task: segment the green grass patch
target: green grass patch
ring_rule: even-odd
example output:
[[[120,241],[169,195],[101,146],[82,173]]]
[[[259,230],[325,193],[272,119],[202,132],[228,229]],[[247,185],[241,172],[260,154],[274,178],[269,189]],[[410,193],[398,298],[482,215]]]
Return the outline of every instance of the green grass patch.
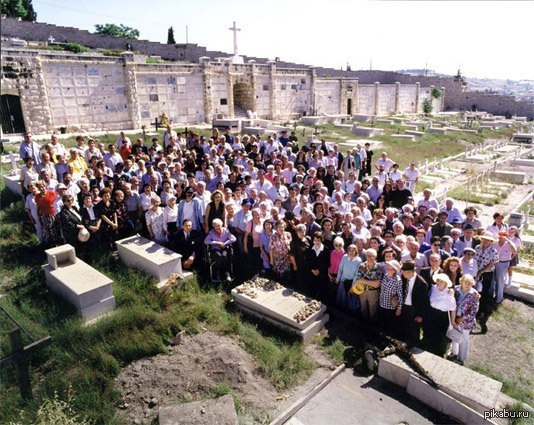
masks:
[[[0,290],[8,293],[0,299],[0,303],[35,339],[50,335],[53,341],[52,345],[32,358],[31,369],[35,400],[29,403],[22,402],[18,393],[15,370],[11,367],[3,368],[0,374],[0,424],[20,420],[20,414],[24,412],[24,424],[38,420],[38,408],[47,401],[51,403],[57,395],[59,400],[67,401],[70,390],[74,394],[69,402],[73,413],[94,423],[117,423],[115,412],[121,396],[114,386],[114,380],[122,367],[135,360],[166,352],[175,334],[183,330],[191,334],[201,332],[203,328],[236,338],[256,359],[260,371],[280,390],[292,387],[311,374],[316,364],[304,354],[302,345],[286,335],[262,325],[246,322],[234,308],[229,296],[218,288],[200,288],[196,282],[188,281],[181,290],[158,291],[152,278],[135,269],[125,267],[115,255],[103,254],[86,261],[114,281],[113,288],[118,308],[114,314],[103,318],[92,326],[84,326],[72,306],[48,291],[41,267],[46,261],[44,253],[38,249],[33,230],[22,224],[25,214],[23,204],[19,203],[0,211]],[[7,333],[14,325],[0,310],[0,356],[7,355],[10,351]],[[24,335],[24,344],[30,343],[30,339]]]
[[[475,371],[503,383],[502,390],[503,393],[515,399],[527,404],[532,405],[534,401],[534,394],[532,390],[532,385],[533,383],[531,377],[522,375],[519,380],[513,380],[509,379],[500,373],[493,370],[482,363],[474,362],[476,363],[468,363],[466,366]]]
[[[477,192],[467,190],[465,186],[461,185],[454,188],[448,192],[448,196],[458,200],[467,201],[465,202],[476,203],[491,206],[501,203],[501,201],[507,197],[509,193],[509,189],[505,189],[492,187],[477,190]],[[480,194],[480,192],[483,192],[487,196]]]

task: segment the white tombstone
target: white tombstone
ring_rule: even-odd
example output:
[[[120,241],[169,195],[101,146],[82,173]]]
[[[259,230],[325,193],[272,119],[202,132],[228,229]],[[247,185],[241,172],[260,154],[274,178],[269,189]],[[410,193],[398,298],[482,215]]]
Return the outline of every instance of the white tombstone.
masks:
[[[125,264],[139,269],[156,278],[158,288],[164,287],[172,273],[184,278],[185,276],[182,270],[181,260],[182,256],[173,251],[143,237],[136,235],[116,242],[118,252],[121,259]],[[189,276],[192,273],[185,273]]]
[[[115,300],[112,289],[112,280],[76,257],[74,247],[67,244],[44,251],[48,259],[48,264],[42,267],[45,272],[47,287],[71,304],[75,306],[81,315],[84,322],[89,322],[115,310]]]

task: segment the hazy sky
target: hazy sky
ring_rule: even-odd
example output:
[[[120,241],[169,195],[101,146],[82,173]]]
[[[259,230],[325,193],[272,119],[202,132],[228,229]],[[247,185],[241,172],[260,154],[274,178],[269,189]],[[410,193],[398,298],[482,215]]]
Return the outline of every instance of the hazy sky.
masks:
[[[372,69],[389,70],[426,67],[447,74],[455,74],[459,66],[465,76],[484,78],[534,79],[533,29],[534,1],[434,1],[276,0],[80,0],[75,2],[59,0],[32,0],[38,16],[38,21],[86,29],[93,32],[95,24],[119,23],[139,29],[142,39],[166,42],[168,28],[173,25],[176,43],[186,42],[186,24],[188,28],[189,41],[214,50],[233,52],[233,34],[228,29],[234,20],[242,31],[238,33],[239,53],[252,56],[274,58],[317,66],[346,67],[348,62],[353,70],[369,68],[372,60]]]

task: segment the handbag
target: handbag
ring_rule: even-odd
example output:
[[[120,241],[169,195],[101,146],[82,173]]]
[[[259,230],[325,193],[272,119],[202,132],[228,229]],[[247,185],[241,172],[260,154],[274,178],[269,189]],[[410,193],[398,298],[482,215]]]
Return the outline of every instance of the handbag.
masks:
[[[393,294],[391,297],[390,302],[392,309],[396,309],[399,305],[399,301],[398,296],[397,294]]]
[[[462,333],[459,329],[455,328],[450,324],[449,323],[449,327],[446,333],[447,338],[454,342],[459,342],[461,338],[462,334]]]
[[[352,280],[350,279],[344,279],[342,282],[343,285],[346,292],[348,292],[352,286]]]

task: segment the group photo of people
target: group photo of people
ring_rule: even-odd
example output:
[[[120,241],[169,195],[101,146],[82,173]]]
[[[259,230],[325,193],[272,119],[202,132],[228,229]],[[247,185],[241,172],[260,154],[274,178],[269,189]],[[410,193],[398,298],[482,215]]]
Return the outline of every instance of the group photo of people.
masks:
[[[391,157],[385,152],[374,152],[369,142],[342,152],[338,145],[324,140],[302,143],[293,131],[259,135],[236,135],[229,128],[212,130],[208,137],[191,131],[177,132],[169,125],[163,135],[147,142],[142,138],[133,141],[123,132],[109,145],[78,135],[75,146],[66,149],[55,134],[41,146],[26,132],[19,152],[24,164],[19,175],[28,217],[43,249],[69,243],[83,256],[116,251],[116,242],[137,233],[182,255],[183,270],[194,271],[211,283],[234,286],[258,273],[356,317],[398,339],[461,364],[467,360],[470,332],[486,333],[488,317],[503,300],[505,286],[511,285],[513,269],[518,264],[521,241],[517,227],[506,225],[502,212],[495,211],[491,225],[483,225],[475,207],[459,208],[451,197],[439,202],[429,188],[416,195],[420,172],[415,161]]]

